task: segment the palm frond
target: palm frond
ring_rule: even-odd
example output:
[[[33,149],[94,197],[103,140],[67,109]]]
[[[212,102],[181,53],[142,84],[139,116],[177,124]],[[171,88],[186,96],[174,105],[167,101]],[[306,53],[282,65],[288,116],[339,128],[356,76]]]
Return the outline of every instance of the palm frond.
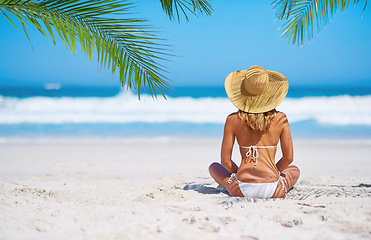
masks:
[[[205,14],[210,16],[212,11],[213,11],[212,6],[208,1],[204,0],[160,0],[162,5],[162,7],[166,14],[168,15],[171,20],[176,20],[180,23],[180,18],[183,14],[187,21],[189,20],[187,15],[187,11],[192,13],[196,16],[199,14]]]
[[[110,0],[8,0],[0,0],[0,9],[4,16],[16,27],[9,16],[13,15],[19,21],[27,36],[26,26],[33,26],[45,36],[50,37],[55,44],[56,34],[70,51],[76,54],[76,41],[79,43],[84,54],[92,60],[97,58],[100,68],[106,67],[111,68],[113,74],[118,71],[122,85],[138,91],[138,97],[140,97],[141,89],[147,86],[152,96],[156,97],[156,93],[160,93],[165,97],[163,90],[168,91],[170,87],[165,76],[166,69],[157,62],[169,56],[166,46],[160,43],[162,39],[158,38],[144,20],[138,20],[127,17],[133,5],[129,1]],[[120,18],[116,17],[120,13]]]
[[[282,33],[283,37],[293,44],[303,45],[305,41],[304,37],[307,35],[307,39],[309,42],[313,37],[314,27],[315,23],[317,26],[317,30],[319,30],[328,23],[328,22],[338,10],[344,11],[344,10],[349,4],[351,0],[275,0],[273,3],[277,19],[287,21],[282,25],[283,30]],[[361,0],[353,0],[355,6]],[[367,0],[365,0],[364,11],[367,5]]]

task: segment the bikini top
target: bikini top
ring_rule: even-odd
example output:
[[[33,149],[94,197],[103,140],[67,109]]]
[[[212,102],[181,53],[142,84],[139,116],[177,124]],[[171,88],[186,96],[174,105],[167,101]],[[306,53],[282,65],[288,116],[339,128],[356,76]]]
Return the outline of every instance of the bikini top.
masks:
[[[259,155],[257,149],[268,148],[272,148],[277,147],[277,145],[271,146],[257,146],[253,145],[249,146],[248,147],[239,145],[240,148],[243,148],[248,149],[248,152],[246,152],[246,158],[251,157],[251,161],[252,160],[255,162],[254,167],[255,170],[257,163],[257,159]]]

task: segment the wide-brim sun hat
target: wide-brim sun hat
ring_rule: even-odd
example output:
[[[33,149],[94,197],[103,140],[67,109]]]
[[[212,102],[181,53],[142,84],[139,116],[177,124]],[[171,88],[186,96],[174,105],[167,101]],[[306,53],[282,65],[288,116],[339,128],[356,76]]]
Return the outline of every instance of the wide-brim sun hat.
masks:
[[[225,80],[225,89],[228,96],[234,106],[243,111],[250,113],[263,113],[275,109],[283,100],[287,94],[289,85],[286,77],[282,74],[278,72],[265,69],[259,66],[255,65],[246,70],[236,71],[229,74]]]

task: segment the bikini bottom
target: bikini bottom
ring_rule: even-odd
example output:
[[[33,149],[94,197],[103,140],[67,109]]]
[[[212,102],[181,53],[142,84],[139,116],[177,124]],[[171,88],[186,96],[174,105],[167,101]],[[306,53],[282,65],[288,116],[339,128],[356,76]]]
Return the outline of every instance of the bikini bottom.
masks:
[[[279,181],[280,182],[281,182],[283,186],[282,190],[286,190],[283,181],[282,177],[280,176],[278,181],[274,182],[266,183],[249,183],[243,182],[238,180],[235,173],[232,173],[230,178],[228,181],[229,184],[233,179],[236,179],[238,183],[240,189],[244,197],[259,198],[271,198],[274,194],[276,190]]]

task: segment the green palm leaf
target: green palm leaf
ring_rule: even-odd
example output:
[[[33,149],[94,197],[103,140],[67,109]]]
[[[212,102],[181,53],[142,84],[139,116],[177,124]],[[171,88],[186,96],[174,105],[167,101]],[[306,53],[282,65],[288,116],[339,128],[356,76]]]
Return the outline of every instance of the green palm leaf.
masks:
[[[160,0],[162,5],[162,7],[165,12],[169,17],[172,20],[176,19],[179,23],[180,21],[181,12],[183,14],[187,21],[189,20],[187,15],[186,12],[192,12],[194,15],[201,14],[205,13],[207,15],[211,15],[212,10],[212,5],[205,0]]]
[[[339,10],[343,11],[349,4],[351,0],[275,0],[273,4],[276,11],[276,17],[281,20],[287,20],[283,25],[283,30],[282,34],[285,39],[288,39],[288,43],[303,45],[305,41],[303,36],[307,35],[307,40],[311,40],[313,37],[314,26],[316,23],[318,31],[319,30],[328,23],[329,19]],[[354,5],[358,4],[360,0],[353,0]],[[365,0],[364,11],[367,5],[367,0]]]
[[[161,43],[161,39],[156,37],[151,27],[147,25],[146,21],[128,18],[133,4],[125,0],[8,0],[0,0],[0,10],[13,26],[17,28],[9,16],[13,15],[20,23],[30,42],[26,28],[28,26],[34,26],[45,36],[52,39],[55,45],[56,34],[62,40],[66,47],[76,55],[77,41],[79,43],[84,54],[92,60],[97,58],[101,68],[106,67],[111,68],[113,74],[118,71],[122,85],[138,91],[138,97],[140,97],[142,87],[148,87],[152,97],[159,93],[165,97],[163,90],[168,91],[170,87],[165,76],[166,69],[157,62],[169,56],[166,46]],[[205,8],[206,1],[192,1],[191,5],[195,8],[192,13]],[[183,6],[187,5],[189,1],[173,1]],[[164,7],[168,7],[170,3],[166,3]],[[163,3],[168,1],[160,1]]]

